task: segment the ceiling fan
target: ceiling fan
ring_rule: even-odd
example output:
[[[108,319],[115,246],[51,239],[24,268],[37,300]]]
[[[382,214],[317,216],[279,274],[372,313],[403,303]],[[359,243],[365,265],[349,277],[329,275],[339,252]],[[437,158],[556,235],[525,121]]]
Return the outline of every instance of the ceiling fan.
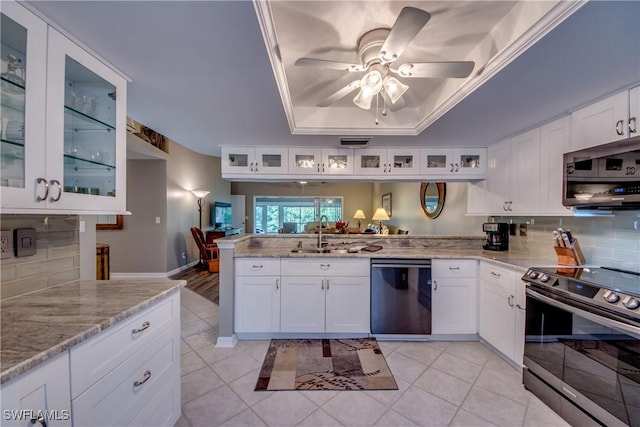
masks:
[[[348,84],[317,104],[321,107],[327,107],[356,90],[360,89],[352,101],[361,109],[370,109],[373,99],[381,95],[385,104],[389,104],[397,109],[403,105],[402,96],[409,87],[395,77],[410,78],[463,78],[469,76],[474,67],[474,61],[402,63],[396,67],[395,63],[409,44],[430,19],[431,14],[421,9],[413,7],[403,7],[392,28],[376,28],[364,34],[358,41],[358,51],[362,64],[354,64],[314,58],[300,58],[295,62],[295,66],[309,66],[353,72],[367,72],[364,76]]]

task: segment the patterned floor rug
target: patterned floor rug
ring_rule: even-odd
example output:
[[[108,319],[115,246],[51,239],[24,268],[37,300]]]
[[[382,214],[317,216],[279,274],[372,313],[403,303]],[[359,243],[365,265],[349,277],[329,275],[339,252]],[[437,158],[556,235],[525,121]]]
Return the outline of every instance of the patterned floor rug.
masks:
[[[397,385],[375,338],[363,338],[361,339],[287,339],[271,340],[255,389],[257,391],[272,390],[398,390]]]

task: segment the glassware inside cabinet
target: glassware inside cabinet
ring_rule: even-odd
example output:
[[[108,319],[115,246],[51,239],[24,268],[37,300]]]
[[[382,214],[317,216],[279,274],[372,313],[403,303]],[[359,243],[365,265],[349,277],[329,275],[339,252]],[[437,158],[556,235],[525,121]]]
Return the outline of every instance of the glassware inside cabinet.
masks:
[[[116,116],[116,88],[111,84],[67,55],[65,65],[64,145],[64,191],[76,193],[115,197],[116,155],[116,134],[115,130]]]
[[[25,188],[25,138],[26,68],[27,30],[4,14],[0,14],[0,27],[1,31],[0,54],[1,63],[0,78],[0,166],[1,173],[0,186]]]

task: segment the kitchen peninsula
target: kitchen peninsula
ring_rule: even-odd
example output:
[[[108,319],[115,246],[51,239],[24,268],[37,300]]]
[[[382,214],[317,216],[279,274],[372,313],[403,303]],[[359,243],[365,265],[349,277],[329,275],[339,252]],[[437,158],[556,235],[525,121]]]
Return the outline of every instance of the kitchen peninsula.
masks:
[[[524,287],[520,278],[529,265],[549,265],[557,263],[555,257],[535,258],[503,252],[486,251],[481,248],[484,238],[479,236],[329,235],[321,243],[318,236],[310,235],[276,236],[246,235],[229,237],[217,240],[221,255],[220,291],[219,346],[233,346],[237,338],[299,337],[339,335],[343,333],[371,334],[369,319],[374,313],[369,305],[371,260],[390,259],[430,259],[433,265],[433,286],[431,290],[433,311],[433,334],[425,339],[448,339],[483,340],[494,347],[516,366],[521,364],[520,351],[514,343],[523,341],[516,338],[516,328],[503,334],[494,331],[503,324],[514,324],[523,314],[514,307],[524,295]],[[316,309],[321,306],[315,319],[300,321],[296,318]],[[318,289],[305,295],[300,290],[305,284]],[[448,326],[459,321],[457,314],[464,319],[457,330]],[[365,250],[377,247],[382,248],[373,252]]]
[[[55,410],[63,425],[91,425],[94,420],[110,420],[115,424],[135,424],[139,417],[151,417],[158,425],[173,424],[180,414],[180,290],[187,282],[163,279],[84,281],[60,285],[4,300],[0,303],[3,333],[1,339],[1,388],[3,413],[8,410]],[[4,420],[9,425],[19,425],[21,414],[16,419]],[[114,406],[121,410],[113,412]]]

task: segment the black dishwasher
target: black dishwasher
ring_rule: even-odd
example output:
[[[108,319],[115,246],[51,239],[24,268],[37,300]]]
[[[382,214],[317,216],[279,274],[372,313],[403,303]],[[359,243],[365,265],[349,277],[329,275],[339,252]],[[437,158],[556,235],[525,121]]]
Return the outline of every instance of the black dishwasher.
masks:
[[[431,335],[431,259],[371,259],[371,334],[406,335]]]

